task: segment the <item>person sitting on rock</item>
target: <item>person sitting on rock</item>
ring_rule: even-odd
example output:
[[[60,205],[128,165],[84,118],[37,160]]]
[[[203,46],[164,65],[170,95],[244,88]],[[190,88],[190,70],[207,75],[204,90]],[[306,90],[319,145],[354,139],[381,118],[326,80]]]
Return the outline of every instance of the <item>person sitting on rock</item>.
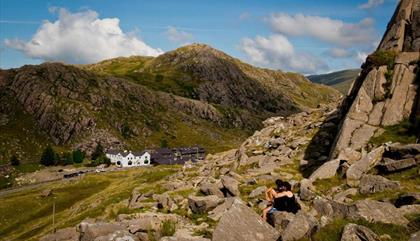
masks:
[[[283,182],[282,186],[283,185],[285,189],[283,192],[277,193],[276,192],[275,197],[273,203],[273,207],[278,211],[283,211],[290,212],[296,214],[301,208],[298,202],[291,189],[291,184],[287,182]]]
[[[268,202],[268,203],[267,207],[263,209],[263,211],[262,218],[267,221],[267,215],[277,211],[276,208],[273,207],[273,203],[276,196],[276,194],[284,192],[286,189],[283,183],[280,179],[278,179],[274,182],[276,183],[276,188],[270,188],[266,190],[265,195],[266,199]]]

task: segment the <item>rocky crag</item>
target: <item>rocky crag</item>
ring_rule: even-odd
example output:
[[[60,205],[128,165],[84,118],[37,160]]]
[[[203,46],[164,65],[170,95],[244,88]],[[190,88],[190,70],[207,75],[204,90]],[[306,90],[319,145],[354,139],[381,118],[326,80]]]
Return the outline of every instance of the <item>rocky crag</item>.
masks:
[[[339,98],[339,94],[328,87],[313,84],[300,75],[262,69],[248,65],[206,45],[194,44],[167,53],[155,58],[134,57],[113,59],[89,66],[72,66],[56,63],[48,63],[0,71],[0,128],[5,138],[0,140],[0,159],[6,161],[11,155],[16,154],[23,160],[36,159],[43,146],[49,143],[64,149],[80,148],[88,153],[100,142],[107,148],[122,148],[137,149],[158,147],[163,140],[172,145],[186,145],[201,144],[211,152],[228,149],[238,144],[256,129],[261,127],[261,121],[270,116],[279,115],[288,115],[324,103],[335,101]],[[319,90],[323,95],[314,94],[313,89]]]
[[[420,17],[420,2],[412,0],[405,0],[400,2],[398,7],[376,52],[370,55],[362,67],[361,75],[355,82],[348,96],[341,107],[342,119],[337,137],[331,151],[331,158],[338,157],[342,151],[348,148],[359,151],[365,148],[371,138],[380,135],[385,127],[399,124],[406,119],[416,123],[417,110],[419,99],[419,87],[418,62],[420,55],[420,39],[419,35]]]

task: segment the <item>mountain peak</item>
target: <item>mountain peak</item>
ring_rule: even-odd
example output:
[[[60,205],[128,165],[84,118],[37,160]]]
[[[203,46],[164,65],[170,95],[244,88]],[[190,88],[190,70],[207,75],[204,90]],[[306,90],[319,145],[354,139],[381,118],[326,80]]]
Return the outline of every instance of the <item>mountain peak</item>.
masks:
[[[420,37],[418,33],[417,29],[420,24],[420,1],[416,0],[401,0],[396,11],[393,16],[387,27],[386,32],[377,50],[397,51],[398,52],[404,51],[405,52],[413,52],[420,51]]]

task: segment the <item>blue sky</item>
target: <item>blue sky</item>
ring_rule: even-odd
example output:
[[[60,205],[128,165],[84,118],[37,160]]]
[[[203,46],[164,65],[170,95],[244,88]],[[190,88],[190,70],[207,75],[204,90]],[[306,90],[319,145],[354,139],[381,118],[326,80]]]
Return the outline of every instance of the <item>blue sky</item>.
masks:
[[[0,0],[0,68],[18,67],[27,64],[36,64],[45,61],[62,61],[70,63],[88,63],[111,57],[133,55],[157,55],[183,45],[195,42],[206,43],[244,61],[258,66],[299,72],[307,74],[329,72],[342,69],[359,67],[367,53],[373,51],[381,37],[397,5],[397,0],[348,0],[344,1],[320,0],[285,0],[199,1],[195,0],[161,1],[122,0],[118,1],[102,0],[42,1],[18,0]]]

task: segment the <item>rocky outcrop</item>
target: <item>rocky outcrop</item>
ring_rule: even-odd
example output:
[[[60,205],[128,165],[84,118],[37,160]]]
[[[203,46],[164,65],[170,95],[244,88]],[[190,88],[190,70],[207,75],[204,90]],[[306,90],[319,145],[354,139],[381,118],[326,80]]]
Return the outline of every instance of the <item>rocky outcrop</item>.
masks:
[[[350,223],[345,226],[341,237],[341,241],[380,241],[380,239],[373,231],[368,228],[363,226]]]
[[[251,209],[240,202],[234,202],[231,207],[221,218],[213,233],[213,241],[242,241],[246,240],[265,241],[276,241],[279,237],[279,233],[266,222],[263,220],[253,211]]]
[[[346,172],[347,184],[351,185],[352,186],[357,186],[362,175],[368,171],[378,163],[381,159],[384,152],[384,147],[382,146],[373,150],[358,161],[351,165]]]
[[[397,124],[409,118],[414,109],[419,89],[419,85],[416,80],[417,62],[420,56],[420,42],[418,26],[420,11],[420,4],[414,0],[402,0],[399,5],[376,52],[367,58],[360,76],[355,82],[349,95],[343,103],[341,110],[344,116],[334,145],[331,151],[331,158],[335,158],[348,147],[354,150],[364,149],[371,137],[380,134],[383,127]]]
[[[378,175],[365,175],[361,178],[359,186],[359,192],[362,194],[369,194],[391,190],[399,189],[401,187],[400,186],[399,182],[391,181],[386,178],[383,177]]]

